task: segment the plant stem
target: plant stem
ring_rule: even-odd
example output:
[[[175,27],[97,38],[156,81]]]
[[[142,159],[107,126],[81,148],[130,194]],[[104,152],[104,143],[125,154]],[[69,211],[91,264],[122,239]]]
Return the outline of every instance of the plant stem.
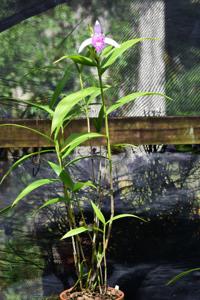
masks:
[[[101,71],[100,61],[101,60],[97,59],[97,65],[98,75],[101,92],[101,96],[104,114],[105,122],[105,129],[107,144],[107,156],[109,163],[109,167],[110,187],[110,218],[111,222],[109,224],[107,234],[106,236],[106,229],[103,236],[103,245],[104,275],[104,280],[105,290],[107,287],[107,269],[106,252],[110,238],[112,226],[112,219],[114,216],[115,211],[114,204],[113,185],[112,164],[112,159],[111,148],[110,137],[109,126],[108,117],[106,109],[105,97],[104,94],[102,78]]]
[[[67,187],[63,181],[63,188],[64,196],[66,200],[66,204],[65,204],[67,215],[69,226],[70,230],[71,230],[76,227],[76,225],[71,205],[71,201],[69,193]],[[75,235],[75,237],[72,237],[72,241],[73,253],[75,267],[78,278],[80,273],[81,267],[80,254],[78,245],[79,243],[78,239]],[[60,167],[62,171],[66,168],[64,168],[64,163],[60,149],[60,145],[63,138],[63,131],[61,135],[59,142],[55,140],[55,146],[57,157]],[[80,278],[80,287],[82,287],[82,278]]]
[[[87,283],[89,286],[90,288],[91,282],[91,275],[95,273],[95,269],[94,265],[96,260],[96,252],[97,254],[96,248],[97,232],[94,231],[93,233],[92,244],[91,265],[91,272],[88,272]],[[85,107],[84,105],[86,117],[87,123],[87,130],[89,134],[91,132],[90,119],[88,108],[88,105],[86,100],[84,97]],[[79,67],[76,64],[79,75],[79,79],[81,88],[82,90],[84,86],[83,83],[82,73]],[[92,157],[91,161],[92,163],[92,177],[94,183],[95,181],[94,166],[94,162]],[[98,220],[96,216],[94,216],[94,223],[95,227],[98,227]],[[91,155],[92,155],[92,146],[91,141],[89,142]]]

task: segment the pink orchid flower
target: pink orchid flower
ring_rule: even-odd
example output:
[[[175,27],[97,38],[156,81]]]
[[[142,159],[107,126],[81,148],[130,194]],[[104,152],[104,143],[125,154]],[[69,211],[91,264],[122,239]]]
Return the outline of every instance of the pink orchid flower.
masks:
[[[120,46],[117,42],[110,38],[106,37],[105,36],[102,31],[101,25],[100,25],[99,21],[96,21],[94,27],[94,32],[91,38],[86,39],[80,46],[78,51],[79,53],[83,51],[83,49],[90,45],[92,45],[95,49],[97,53],[99,53],[105,48],[106,44],[117,48],[118,47]]]

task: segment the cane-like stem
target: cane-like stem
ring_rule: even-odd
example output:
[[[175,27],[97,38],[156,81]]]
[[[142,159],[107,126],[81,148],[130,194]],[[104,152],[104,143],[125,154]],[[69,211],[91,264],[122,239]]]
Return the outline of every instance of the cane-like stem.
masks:
[[[103,108],[105,123],[105,132],[106,138],[107,144],[106,142],[107,153],[107,157],[109,165],[109,174],[110,192],[109,190],[110,196],[110,217],[111,223],[110,221],[108,228],[107,233],[106,235],[106,230],[104,227],[103,242],[103,251],[104,271],[104,281],[105,289],[107,286],[107,265],[106,254],[111,233],[112,225],[112,219],[114,216],[115,210],[114,205],[113,184],[112,163],[111,145],[110,140],[109,124],[107,112],[106,107],[105,97],[104,93],[102,77],[101,72],[100,59],[97,59],[97,67],[99,82],[100,87],[101,91],[101,96]]]

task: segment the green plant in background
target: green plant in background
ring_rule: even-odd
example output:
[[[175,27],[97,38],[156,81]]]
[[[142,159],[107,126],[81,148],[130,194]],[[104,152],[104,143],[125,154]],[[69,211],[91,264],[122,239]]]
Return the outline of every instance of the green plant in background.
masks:
[[[33,17],[19,24],[0,34],[0,41],[1,45],[0,54],[0,113],[7,117],[28,117],[33,116],[46,117],[45,113],[27,105],[18,107],[14,104],[4,105],[13,98],[35,100],[38,103],[47,103],[51,97],[57,83],[66,71],[66,78],[65,91],[71,91],[77,87],[77,82],[74,75],[75,71],[72,64],[68,64],[68,73],[63,65],[52,66],[51,61],[65,54],[63,49],[67,49],[68,54],[72,51],[87,34],[79,24],[87,23],[93,15],[95,19],[100,14],[105,21],[108,33],[112,27],[112,33],[116,39],[121,41],[140,35],[139,24],[142,18],[137,1],[129,0],[123,2],[119,0],[113,1],[104,1],[104,6],[101,1],[89,0],[85,6],[76,1],[70,1],[44,13]],[[194,25],[194,33],[196,32],[195,25],[199,18],[198,4],[191,1],[177,1],[175,7],[168,2],[166,13],[170,15],[166,19],[166,51],[164,56],[166,69],[165,86],[166,94],[170,94],[176,101],[167,103],[166,109],[167,115],[199,115],[200,108],[199,101],[199,90],[198,85],[199,71],[197,64],[199,57],[198,38],[191,36],[188,42],[188,29]],[[137,46],[120,60],[115,68],[110,67],[109,74],[115,87],[108,92],[110,104],[121,95],[129,93],[133,88],[137,87],[139,81],[138,74],[138,64],[140,55],[139,46]],[[10,16],[14,13],[16,8],[13,0],[8,1],[2,0],[0,16],[9,10]],[[129,73],[127,70],[129,63],[135,66],[134,72]],[[92,85],[93,76],[88,68],[87,73]],[[20,1],[22,9],[25,1]],[[177,44],[177,36],[181,37]],[[174,31],[174,24],[178,25]],[[189,28],[187,22],[191,23]]]
[[[21,239],[21,235],[16,241],[11,240],[7,241],[4,246],[0,248],[0,267],[1,265],[0,274],[0,284],[1,288],[5,288],[22,280],[20,270],[23,270],[23,279],[30,279],[33,277],[38,278],[41,274],[43,270],[43,266],[44,264],[43,259],[40,253],[39,247],[31,244],[31,241],[26,238]]]
[[[192,268],[194,269],[190,269],[180,273],[172,278],[167,282],[167,285],[175,284],[176,282],[180,280],[186,276],[187,276],[194,272],[199,271],[200,271],[200,268]]]
[[[170,93],[173,99],[176,99],[176,101],[170,102],[167,103],[167,114],[170,115],[199,115],[200,109],[200,93],[199,84],[200,68],[197,62],[200,58],[200,50],[194,47],[188,50],[188,44],[181,46],[182,51],[184,51],[184,55],[179,53],[173,60],[168,57],[166,67],[166,82],[165,86],[166,90],[166,93]],[[187,64],[184,65],[184,57],[187,57]]]
[[[171,72],[170,78],[166,84],[166,90],[169,91],[172,96],[176,101],[168,103],[167,110],[169,115],[195,115],[199,114],[200,110],[200,103],[199,101],[200,97],[199,82],[200,66],[195,66],[188,71],[180,72]]]
[[[21,300],[21,297],[16,295],[13,291],[9,291],[5,293],[5,295],[4,293],[5,299],[10,300]]]
[[[63,195],[46,201],[39,209],[58,203],[63,203],[66,209],[69,230],[61,239],[71,238],[73,251],[74,263],[77,277],[77,281],[74,288],[79,291],[86,290],[99,292],[101,294],[107,293],[107,252],[109,244],[113,222],[119,219],[128,217],[137,219],[144,222],[145,220],[133,214],[125,214],[115,215],[115,205],[113,175],[112,169],[113,169],[109,123],[109,117],[111,113],[117,109],[141,96],[156,95],[169,98],[160,93],[148,92],[134,92],[119,99],[112,105],[110,105],[107,97],[110,86],[103,82],[105,73],[124,53],[137,44],[146,40],[142,38],[131,39],[119,45],[114,41],[104,36],[99,22],[96,22],[92,37],[83,42],[79,49],[79,53],[85,51],[85,55],[76,54],[63,56],[56,62],[71,60],[76,66],[80,83],[80,90],[67,95],[57,103],[58,98],[65,85],[63,81],[59,82],[52,98],[50,102],[45,105],[32,105],[45,112],[51,119],[51,136],[31,128],[15,124],[2,124],[1,127],[6,126],[17,126],[41,135],[46,139],[50,140],[54,147],[50,151],[54,152],[56,156],[56,162],[52,161],[48,161],[50,168],[54,171],[56,178],[45,178],[37,180],[25,187],[16,198],[10,207],[6,208],[3,212],[8,209],[13,208],[25,197],[36,189],[60,182],[63,188]],[[100,159],[105,160],[109,175],[109,185],[108,192],[110,200],[110,215],[108,219],[102,212],[102,184],[100,180],[94,180],[85,182],[76,180],[70,172],[70,166],[74,165],[78,161],[85,158],[81,156],[72,160],[71,155],[76,148],[88,141],[91,143],[93,139],[105,139],[106,148],[106,157],[99,155]],[[95,201],[91,201],[89,196],[85,201],[90,205],[94,215],[93,221],[88,224],[86,216],[84,212],[84,204],[79,196],[80,190],[90,188],[95,190],[96,194]],[[73,119],[82,116],[83,112],[85,113],[87,126],[87,132],[72,133],[69,137],[65,137],[65,130]],[[91,131],[90,107],[97,97],[101,104],[100,112],[94,123],[94,127],[97,131]],[[92,68],[97,79],[94,81],[98,83],[96,86],[88,86],[84,79],[85,69]],[[49,150],[42,150],[39,152],[28,154],[17,161],[2,178],[1,182],[22,162],[38,153],[45,153]],[[82,242],[81,234],[86,235],[90,242],[90,256],[86,255]],[[93,158],[92,154],[86,157]],[[111,46],[106,47],[106,44],[111,44]]]
[[[66,51],[71,54],[87,36],[87,32],[84,27],[79,24],[86,24],[91,18],[90,14],[94,15],[97,11],[104,17],[105,10],[110,16],[107,28],[108,32],[112,27],[112,33],[118,40],[127,39],[138,35],[137,24],[137,9],[133,10],[135,26],[132,26],[130,12],[131,0],[123,4],[119,1],[105,3],[103,10],[101,3],[95,1],[86,9],[81,6],[81,14],[75,12],[79,11],[80,4],[73,2],[66,3],[58,6],[53,9],[24,21],[4,32],[0,33],[0,41],[1,45],[0,54],[0,114],[6,117],[21,118],[37,117],[42,119],[47,117],[45,112],[25,103],[21,105],[16,104],[15,99],[31,101],[42,104],[48,103],[51,98],[56,85],[60,78],[64,77],[65,81],[63,94],[60,95],[60,99],[68,91],[75,90],[78,86],[78,82],[75,74],[76,70],[72,64],[69,64],[67,69],[64,64],[56,65],[52,65],[52,61],[64,55]],[[112,103],[119,95],[126,94],[134,88],[137,84],[137,72],[131,75],[126,76],[126,81],[124,75],[130,61],[136,66],[138,61],[139,49],[139,45],[129,51],[120,61],[115,68],[111,67],[107,76],[107,81],[109,84],[111,78],[113,79],[112,84],[113,88],[108,91],[109,95],[109,102]],[[94,77],[89,67],[85,73],[85,77],[90,85],[94,85]],[[7,2],[3,1],[1,5],[3,9],[7,7]]]
[[[16,106],[13,105],[13,109],[5,107],[4,104],[14,104],[11,100],[28,100],[44,104],[48,103],[52,95],[58,81],[64,74],[65,80],[65,90],[72,90],[76,85],[74,78],[75,68],[69,64],[67,70],[64,66],[52,65],[52,61],[64,54],[63,50],[64,48],[71,52],[76,46],[80,38],[84,38],[85,32],[77,29],[77,33],[71,34],[75,29],[76,23],[75,16],[71,8],[67,5],[62,5],[39,16],[35,16],[28,20],[26,20],[4,32],[0,33],[0,41],[1,45],[0,54],[0,104],[3,104],[0,108],[5,110],[5,113],[12,117],[24,117],[31,116],[46,117],[45,112],[37,110],[27,104],[21,105],[16,111]]]

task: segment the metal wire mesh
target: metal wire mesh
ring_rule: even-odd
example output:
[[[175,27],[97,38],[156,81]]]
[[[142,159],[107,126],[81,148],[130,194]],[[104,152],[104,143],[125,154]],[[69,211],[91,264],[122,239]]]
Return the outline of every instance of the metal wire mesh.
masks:
[[[163,97],[153,96],[139,99],[120,110],[115,114],[122,116],[167,115],[200,115],[200,67],[199,63],[200,59],[200,4],[198,0],[170,0],[148,0],[104,1],[86,0],[79,3],[74,1],[54,0],[38,1],[8,0],[10,1],[1,1],[0,24],[0,38],[3,42],[0,51],[1,58],[0,85],[0,105],[1,115],[5,117],[29,117],[37,115],[35,111],[17,106],[12,102],[8,102],[4,99],[23,98],[46,102],[51,97],[57,83],[64,71],[64,67],[59,69],[51,69],[54,58],[74,47],[77,49],[80,39],[88,36],[87,25],[99,18],[105,30],[120,42],[133,37],[155,37],[160,39],[156,41],[146,41],[127,52],[123,59],[113,66],[106,79],[113,82],[114,86],[109,95],[111,102],[132,91],[155,91],[164,93],[173,98],[173,101],[166,101]],[[71,66],[69,72],[69,80],[66,86],[66,91],[76,88],[75,71]],[[88,73],[86,77],[90,83],[94,74]],[[43,76],[38,72],[39,66],[42,71]],[[9,54],[11,51],[10,57],[5,57],[5,53]],[[20,48],[18,41],[21,40]]]

